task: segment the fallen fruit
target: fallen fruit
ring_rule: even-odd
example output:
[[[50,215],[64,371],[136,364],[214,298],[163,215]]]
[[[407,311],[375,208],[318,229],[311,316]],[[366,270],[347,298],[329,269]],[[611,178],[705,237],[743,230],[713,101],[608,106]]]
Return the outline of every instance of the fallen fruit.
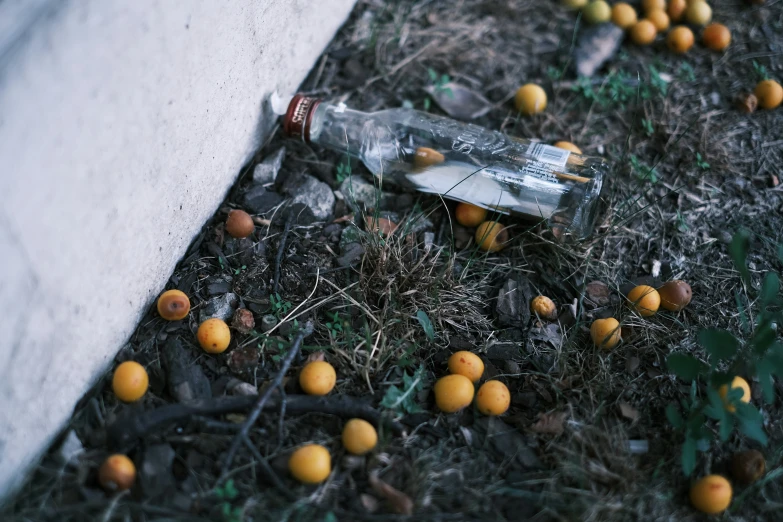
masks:
[[[612,13],[611,8],[607,2],[603,0],[596,0],[588,3],[582,10],[583,19],[589,24],[597,24],[609,21]]]
[[[706,1],[700,0],[693,0],[689,2],[684,14],[686,19],[690,24],[697,25],[705,25],[709,23],[712,17],[712,9]]]
[[[684,281],[680,280],[674,280],[666,283],[658,289],[660,300],[660,306],[667,310],[676,312],[681,310],[691,302],[692,296],[692,291],[690,285]]]
[[[580,148],[574,144],[570,142],[566,141],[558,141],[552,146],[573,152],[579,154],[583,154]]]
[[[661,298],[657,290],[647,285],[641,285],[632,289],[628,295],[628,299],[637,312],[644,317],[648,317],[654,315],[657,311],[661,302]]]
[[[749,403],[751,399],[751,391],[748,383],[743,377],[735,376],[731,383],[731,390],[738,389],[742,389],[743,393],[741,397],[738,400],[745,403]],[[724,403],[724,406],[726,410],[732,413],[736,412],[736,406],[730,403],[727,397],[729,393],[729,385],[725,384],[719,387],[718,392]]]
[[[349,420],[345,425],[342,432],[342,441],[343,445],[348,452],[355,455],[363,455],[374,449],[377,444],[378,438],[377,433],[372,424],[362,419],[355,418]]]
[[[414,155],[413,164],[416,169],[423,169],[427,167],[441,163],[445,161],[445,156],[441,153],[431,148],[425,147],[418,147]]]
[[[331,457],[328,450],[323,446],[316,444],[309,444],[301,447],[294,451],[289,458],[288,465],[289,471],[294,478],[299,481],[306,484],[317,484],[323,482],[328,477],[331,472]]]
[[[638,45],[649,45],[654,41],[658,31],[652,21],[644,19],[634,24],[630,29],[630,37],[633,42]]]
[[[307,395],[318,395],[322,396],[328,394],[334,387],[336,383],[336,372],[333,366],[325,361],[313,361],[304,366],[299,375],[299,382],[302,389]]]
[[[557,317],[557,311],[555,303],[548,297],[541,295],[534,298],[531,302],[530,306],[531,312],[538,315],[538,316],[547,320],[554,321]]]
[[[731,34],[729,30],[725,25],[718,23],[712,23],[705,28],[702,37],[703,44],[708,48],[715,51],[723,51],[729,46],[731,39]]]
[[[625,2],[618,2],[612,8],[611,19],[614,24],[623,29],[628,29],[634,25],[637,21],[637,14],[634,8]]]
[[[436,383],[434,387],[435,398],[436,404],[441,411],[448,413],[456,412],[470,405],[474,396],[474,385],[468,377],[458,374],[452,374],[439,379]]]
[[[572,9],[579,9],[587,5],[587,0],[561,0],[561,3],[565,6]]]
[[[597,347],[608,350],[613,348],[621,341],[621,330],[619,322],[615,318],[596,319],[592,324],[590,330],[591,338],[593,342]]]
[[[484,383],[479,389],[476,398],[476,405],[478,409],[482,414],[490,416],[495,416],[503,414],[508,410],[510,403],[510,394],[508,389],[505,384],[497,380],[491,380]]]
[[[668,16],[672,22],[678,22],[682,17],[684,13],[687,6],[686,0],[669,0],[667,11]]]
[[[205,352],[213,354],[218,354],[224,352],[230,344],[231,336],[229,327],[222,319],[216,318],[212,318],[206,320],[199,325],[197,332],[197,338],[200,345]]]
[[[677,26],[670,31],[667,36],[666,43],[670,50],[678,54],[684,54],[694,45],[694,36],[692,31],[686,26]]]
[[[229,212],[225,225],[225,229],[228,234],[235,238],[243,238],[247,237],[253,233],[255,225],[251,216],[246,211],[235,209]]]
[[[652,22],[658,32],[661,33],[665,31],[669,28],[670,24],[670,20],[668,15],[662,10],[655,10],[647,13],[646,19]]]
[[[768,109],[773,109],[779,106],[783,100],[783,87],[776,81],[769,79],[758,83],[754,91],[755,96],[758,100],[758,104],[761,108]]]
[[[475,354],[468,351],[459,351],[452,354],[448,360],[448,368],[450,373],[464,376],[474,383],[478,382],[483,374],[484,370],[484,364],[480,357]]]
[[[163,319],[171,321],[181,320],[187,316],[190,310],[190,302],[188,296],[183,292],[179,290],[169,290],[162,293],[157,302],[157,310],[159,314]]]
[[[124,402],[134,402],[142,398],[148,389],[149,381],[149,377],[144,367],[140,364],[134,361],[127,361],[120,364],[115,370],[112,381],[112,388],[117,398]]]
[[[764,456],[760,451],[754,450],[746,450],[733,455],[731,462],[731,467],[732,475],[736,481],[744,485],[750,484],[758,480],[764,475],[766,467]]]
[[[645,13],[647,13],[658,10],[662,10],[666,9],[666,0],[643,0],[642,4],[642,8]]]
[[[455,210],[455,220],[461,225],[467,227],[473,227],[477,226],[485,220],[488,212],[487,209],[468,203],[459,203]]]
[[[543,88],[535,84],[529,83],[519,88],[515,95],[515,106],[518,111],[526,115],[532,115],[543,111],[547,105],[547,95]]]
[[[719,475],[709,475],[697,481],[690,489],[690,499],[693,506],[698,510],[707,514],[716,514],[722,512],[730,505],[732,496],[732,489],[730,484],[727,479]]]
[[[110,492],[124,491],[131,488],[135,482],[136,474],[136,469],[134,464],[125,454],[114,454],[107,457],[99,469],[98,474],[99,484],[106,490]]]
[[[497,252],[503,249],[508,239],[508,234],[506,230],[500,223],[491,221],[485,221],[478,226],[475,235],[475,239],[480,249],[490,252]]]

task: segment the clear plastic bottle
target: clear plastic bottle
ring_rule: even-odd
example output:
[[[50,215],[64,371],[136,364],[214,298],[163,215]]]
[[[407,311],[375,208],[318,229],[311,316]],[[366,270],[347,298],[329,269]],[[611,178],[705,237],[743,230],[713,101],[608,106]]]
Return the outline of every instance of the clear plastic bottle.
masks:
[[[610,166],[601,158],[586,156],[539,143],[510,137],[500,132],[411,109],[400,108],[368,113],[348,109],[345,105],[325,103],[318,99],[297,95],[289,103],[284,122],[284,130],[287,135],[359,158],[381,184],[388,182],[495,210],[546,221],[561,235],[566,232],[578,237],[587,237],[592,231],[599,204],[600,191]]]

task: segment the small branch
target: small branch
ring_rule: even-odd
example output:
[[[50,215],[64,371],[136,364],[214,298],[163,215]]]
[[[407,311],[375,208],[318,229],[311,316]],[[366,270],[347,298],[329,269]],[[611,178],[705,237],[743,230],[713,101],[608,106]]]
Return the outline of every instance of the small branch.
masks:
[[[275,260],[275,269],[273,283],[273,294],[278,294],[279,282],[281,271],[282,260],[288,235],[290,231],[292,223],[292,218],[290,215],[286,220],[284,230],[281,237]]]

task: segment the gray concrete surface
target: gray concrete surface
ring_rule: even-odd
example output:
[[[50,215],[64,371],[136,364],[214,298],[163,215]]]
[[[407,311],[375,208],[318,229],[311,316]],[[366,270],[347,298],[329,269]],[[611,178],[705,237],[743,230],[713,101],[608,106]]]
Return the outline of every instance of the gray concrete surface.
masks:
[[[154,300],[197,231],[215,210],[246,161],[270,128],[274,118],[262,102],[273,90],[294,91],[350,10],[354,0],[136,0],[1,0],[0,9],[0,301],[4,325],[0,349],[0,499],[13,491],[71,414],[76,401],[100,377],[136,325],[144,309]]]

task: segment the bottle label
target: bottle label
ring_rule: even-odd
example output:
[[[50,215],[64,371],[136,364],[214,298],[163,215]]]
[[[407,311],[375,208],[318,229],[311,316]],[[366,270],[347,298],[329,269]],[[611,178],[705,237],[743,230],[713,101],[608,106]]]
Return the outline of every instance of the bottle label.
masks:
[[[563,168],[566,164],[571,153],[567,150],[539,143],[530,143],[526,154],[537,161],[548,163]]]

